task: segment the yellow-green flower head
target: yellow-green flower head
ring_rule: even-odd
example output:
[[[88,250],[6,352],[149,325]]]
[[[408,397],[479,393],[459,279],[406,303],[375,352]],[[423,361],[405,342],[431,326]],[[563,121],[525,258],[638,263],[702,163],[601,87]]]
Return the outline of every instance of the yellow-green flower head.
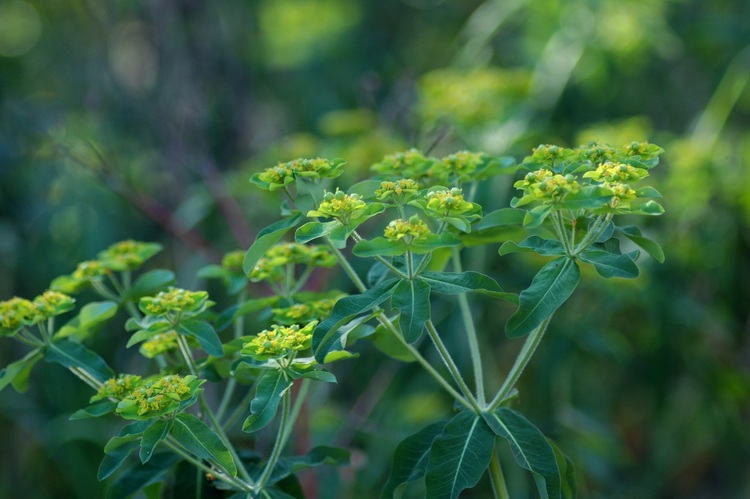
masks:
[[[295,175],[310,178],[333,178],[340,174],[340,166],[344,163],[339,160],[335,161],[322,158],[315,158],[311,159],[299,158],[285,163],[280,163],[273,167],[267,169],[260,173],[256,177],[259,185],[270,190],[274,190],[282,187],[290,183],[294,180]]]
[[[585,146],[578,147],[578,152],[581,159],[585,161],[588,161],[593,164],[597,164],[610,161],[614,158],[617,151],[612,147],[606,144],[592,142]]]
[[[9,330],[13,332],[22,326],[31,324],[35,320],[36,312],[34,305],[31,301],[18,297],[14,297],[9,300],[0,302],[0,334],[5,330]]]
[[[629,202],[637,197],[637,193],[628,184],[617,182],[610,183],[605,183],[604,186],[613,191],[614,197],[611,202],[611,206],[615,207],[619,204]]]
[[[161,245],[154,243],[148,243],[131,240],[126,240],[114,244],[105,250],[99,253],[98,258],[106,269],[119,271],[132,270],[136,269],[142,265],[146,260],[161,250]]]
[[[598,181],[617,182],[624,182],[638,180],[649,175],[645,169],[637,168],[627,164],[614,162],[607,162],[599,165],[595,171],[587,172],[582,176],[585,178],[591,178]]]
[[[414,148],[408,150],[387,155],[378,163],[372,166],[373,170],[382,175],[405,177],[418,177],[422,175],[429,164],[429,160],[418,150]]]
[[[635,141],[622,147],[627,156],[640,156],[642,159],[646,160],[654,158],[664,153],[663,149],[657,145],[645,141],[641,142]]]
[[[336,218],[344,222],[362,215],[367,205],[357,193],[349,194],[337,189],[335,193],[331,192],[325,192],[322,202],[317,210],[310,211],[307,215],[311,217],[320,216],[325,217]]]
[[[308,247],[309,253],[308,252],[309,264],[316,267],[330,267],[336,264],[337,262],[335,257],[328,248],[324,246],[313,245]]]
[[[459,215],[474,210],[474,205],[464,199],[462,189],[457,188],[453,188],[449,190],[439,190],[428,192],[425,197],[427,204],[426,206],[428,210],[443,216],[452,215]]]
[[[191,291],[179,288],[170,287],[168,290],[160,292],[154,297],[142,297],[139,304],[140,309],[147,315],[156,316],[166,315],[172,312],[177,312],[194,311],[201,307],[206,302],[208,295],[206,291]]]
[[[126,374],[121,374],[115,378],[111,378],[103,383],[96,394],[92,397],[91,402],[107,398],[113,398],[121,400],[130,394],[134,390],[140,386],[142,380],[141,376]]]
[[[258,177],[262,182],[273,185],[280,185],[282,186],[289,183],[293,180],[293,170],[288,167],[286,163],[279,163],[278,165],[268,168],[259,174]]]
[[[560,159],[568,158],[574,151],[556,145],[546,144],[542,144],[532,150],[532,158],[536,160],[551,164]]]
[[[75,301],[73,298],[67,295],[56,291],[48,290],[41,295],[36,297],[33,302],[36,314],[41,319],[46,319],[60,314],[70,310],[73,308]]]
[[[153,358],[168,351],[176,350],[179,348],[178,339],[178,335],[176,331],[172,330],[165,333],[156,334],[142,344],[139,350],[141,354],[148,358]]]
[[[264,358],[278,357],[282,357],[287,355],[289,351],[299,351],[309,349],[313,330],[319,321],[313,321],[302,327],[296,324],[288,326],[272,325],[270,330],[265,330],[261,332],[249,342],[243,345],[243,353]]]
[[[109,271],[99,260],[91,260],[82,262],[77,266],[76,270],[72,273],[72,277],[77,280],[88,280],[95,279],[104,275]]]
[[[385,238],[392,241],[402,241],[408,244],[414,241],[424,240],[431,233],[427,225],[415,215],[408,220],[398,219],[391,221],[385,229],[384,234]]]
[[[321,320],[327,318],[330,314],[336,302],[341,297],[337,297],[297,304],[284,308],[276,308],[272,309],[275,320],[282,324],[299,324],[308,323],[314,320]]]
[[[124,417],[130,419],[145,419],[162,416],[177,409],[181,403],[191,397],[204,381],[191,375],[183,377],[176,375],[168,375],[157,379],[144,382],[126,395],[118,405],[116,411]]]
[[[526,194],[534,197],[540,200],[547,200],[558,201],[565,195],[569,193],[576,193],[580,189],[580,185],[576,180],[575,176],[569,174],[565,175],[555,174],[547,169],[542,169],[528,174],[523,180],[515,183],[515,187],[523,190]]]
[[[226,254],[222,260],[221,265],[224,269],[229,270],[233,272],[242,272],[243,268],[243,264],[245,256],[245,251],[240,250],[236,250]]]
[[[433,169],[438,168],[448,173],[452,173],[461,178],[466,178],[471,176],[482,163],[482,153],[474,153],[464,150],[442,158],[441,162],[433,166]]]
[[[406,178],[394,181],[385,181],[381,183],[379,188],[374,192],[378,200],[384,200],[391,199],[398,204],[404,204],[411,199],[415,197],[421,188],[418,182],[412,179]]]

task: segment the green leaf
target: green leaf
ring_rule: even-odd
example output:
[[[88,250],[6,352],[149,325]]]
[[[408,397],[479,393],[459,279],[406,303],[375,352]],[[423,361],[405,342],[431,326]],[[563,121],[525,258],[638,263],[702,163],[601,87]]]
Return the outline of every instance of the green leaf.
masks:
[[[103,301],[101,302],[93,302],[83,306],[79,314],[59,329],[54,336],[56,338],[63,338],[71,336],[80,341],[88,338],[100,328],[117,313],[118,305],[115,301]]]
[[[140,445],[140,438],[143,432],[151,423],[145,420],[123,426],[118,435],[109,440],[104,449],[105,455],[99,467],[97,475],[98,480],[104,480],[113,474],[125,461],[131,452]]]
[[[67,340],[62,340],[48,344],[44,354],[44,359],[48,362],[55,362],[68,368],[72,367],[84,369],[86,371],[99,381],[103,382],[115,376],[113,371],[99,355],[80,344]]]
[[[182,321],[175,327],[175,331],[184,335],[195,337],[206,352],[215,357],[220,357],[224,355],[223,346],[217,334],[211,325],[206,322],[193,319],[187,319]]]
[[[555,205],[559,209],[577,210],[584,209],[593,209],[602,207],[610,202],[614,195],[612,191],[603,187],[593,185],[583,187],[576,193],[571,193],[565,196],[562,203]]]
[[[309,451],[306,455],[301,456],[285,457],[279,459],[268,481],[268,485],[272,485],[292,474],[305,469],[322,465],[346,466],[350,464],[350,453],[347,449],[329,446],[317,446]]]
[[[628,226],[624,227],[618,227],[615,229],[644,250],[653,258],[660,263],[665,262],[665,256],[663,251],[659,244],[652,240],[642,235],[642,234],[639,228],[635,226]]]
[[[474,225],[473,230],[476,231],[491,229],[499,227],[512,226],[518,226],[522,225],[526,211],[521,209],[511,208],[503,208],[484,215],[480,221]]]
[[[155,269],[141,275],[127,291],[125,295],[125,299],[134,301],[144,296],[152,295],[166,287],[175,283],[176,279],[174,273],[168,270],[160,269]]]
[[[511,338],[520,337],[526,335],[539,325],[564,303],[577,286],[580,278],[580,271],[575,261],[567,257],[561,257],[550,262],[541,269],[534,278],[529,288],[521,292],[519,309],[511,316],[505,327],[506,333]]]
[[[660,204],[655,201],[651,200],[643,200],[637,199],[630,202],[630,213],[637,214],[657,216],[663,214],[665,210]]]
[[[399,281],[395,278],[384,281],[376,286],[360,294],[348,296],[337,301],[329,317],[318,325],[313,332],[312,347],[316,360],[322,363],[328,353],[345,347],[341,340],[344,333],[341,329],[345,324],[358,315],[371,311],[390,297],[394,288]]]
[[[533,208],[526,213],[523,220],[523,226],[529,228],[533,228],[537,227],[541,225],[552,210],[553,206],[551,205],[541,205]]]
[[[414,356],[393,333],[381,324],[378,324],[371,339],[375,347],[383,353],[393,358],[402,362],[412,362],[416,360]],[[398,324],[399,318],[398,316],[391,318],[390,322],[394,324],[397,328],[401,326]]]
[[[173,421],[173,425],[169,432],[186,450],[200,458],[205,459],[218,466],[234,477],[237,473],[237,468],[231,454],[218,435],[201,420],[189,413],[180,413]]]
[[[575,467],[571,459],[564,454],[554,442],[547,438],[547,440],[554,452],[558,468],[560,472],[562,499],[575,499],[577,495],[577,480],[575,471]]]
[[[541,498],[546,499],[561,499],[561,486],[560,475],[554,451],[545,437],[535,426],[519,413],[508,408],[501,408],[492,413],[483,413],[482,416],[494,433],[508,441],[515,459],[520,466],[532,472]]]
[[[430,297],[430,287],[428,283],[418,278],[402,280],[394,287],[391,299],[391,306],[396,309],[400,310],[400,326],[404,339],[410,344],[416,342],[422,334],[425,323],[431,318]]]
[[[336,229],[344,226],[337,220],[326,222],[320,222],[314,221],[306,223],[297,229],[295,233],[295,241],[299,243],[303,244],[328,235]]]
[[[123,499],[148,486],[162,481],[172,466],[173,466],[180,460],[179,456],[172,453],[160,453],[155,455],[148,463],[130,468],[118,477],[108,494],[108,499]]]
[[[548,256],[560,256],[566,253],[564,246],[560,241],[551,239],[545,239],[538,236],[530,236],[521,242],[517,243],[510,241],[505,242],[499,249],[499,253],[501,256],[512,253],[519,252],[535,252],[541,255]]]
[[[323,185],[319,182],[305,180],[303,176],[295,175],[296,196],[294,202],[296,206],[302,213],[306,213],[317,208],[322,200],[324,192]]]
[[[144,431],[140,441],[140,450],[139,455],[141,462],[145,464],[152,457],[154,449],[158,443],[166,438],[172,426],[172,420],[165,420],[157,419],[149,428]]]
[[[429,284],[432,290],[438,293],[452,295],[468,292],[476,292],[514,303],[518,302],[516,294],[504,292],[500,286],[495,280],[488,276],[474,271],[467,271],[460,273],[436,272],[424,272],[420,276],[423,280]]]
[[[395,497],[401,493],[408,483],[424,477],[430,450],[435,439],[445,428],[447,421],[439,421],[428,426],[403,440],[397,447],[394,454],[390,475],[381,494],[382,499]]]
[[[43,352],[38,348],[31,351],[24,357],[8,365],[0,371],[0,392],[7,386],[12,383],[17,392],[21,393],[25,392],[28,386],[28,378],[31,370],[34,366],[43,356]]]
[[[435,438],[430,449],[426,472],[425,481],[428,497],[436,499],[444,498],[455,499],[463,489],[474,487],[488,466],[494,449],[495,435],[480,416],[472,412],[463,411],[452,418],[445,427],[442,433]]]
[[[272,421],[277,412],[278,406],[284,393],[292,386],[292,380],[286,377],[282,370],[276,369],[272,369],[264,372],[257,386],[255,396],[251,403],[251,415],[247,418],[243,424],[243,431],[251,433],[260,430]]]
[[[281,240],[284,235],[292,228],[296,226],[304,217],[300,214],[295,215],[281,220],[268,226],[259,232],[254,243],[251,246],[246,253],[243,265],[243,270],[246,275],[250,274],[258,261],[268,249]]]
[[[352,249],[353,254],[360,257],[387,256],[396,256],[404,254],[408,247],[402,242],[389,240],[383,237],[377,237],[371,240],[362,240],[356,243]]]
[[[639,198],[647,197],[656,198],[661,198],[662,196],[660,192],[656,189],[650,186],[645,186],[635,190],[636,194]]]
[[[593,264],[600,275],[606,278],[618,277],[625,278],[635,278],[639,276],[639,269],[631,257],[627,255],[615,254],[602,250],[589,248],[578,256],[583,261]]]
[[[109,400],[104,400],[79,410],[72,414],[69,418],[69,420],[75,420],[99,417],[114,412],[117,406],[117,403]]]

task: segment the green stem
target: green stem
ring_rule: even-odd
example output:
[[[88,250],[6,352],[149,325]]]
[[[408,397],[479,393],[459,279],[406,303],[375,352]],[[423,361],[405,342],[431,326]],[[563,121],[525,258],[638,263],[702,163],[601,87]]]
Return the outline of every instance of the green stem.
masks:
[[[494,410],[498,405],[504,401],[507,395],[511,393],[521,374],[529,362],[535,351],[542,339],[552,317],[552,315],[546,319],[534,330],[530,333],[517,357],[515,362],[497,394],[490,403],[488,407],[489,411]]]
[[[245,396],[236,406],[234,410],[228,418],[223,424],[223,428],[227,429],[231,427],[247,408],[253,399],[254,395],[255,387],[257,383],[257,379],[256,382],[250,388]]]
[[[509,499],[510,497],[507,489],[505,480],[496,449],[493,449],[492,457],[490,462],[489,473],[495,498],[500,499]]]
[[[473,410],[480,414],[481,408],[463,379],[460,372],[441,339],[432,321],[428,320],[425,325],[429,335],[437,349],[442,359],[461,391]]]
[[[189,346],[186,339],[183,335],[179,334],[177,336],[177,342],[180,350],[183,357],[186,362],[188,368],[192,375],[197,376],[197,369]]]
[[[200,461],[196,459],[186,451],[176,442],[171,441],[173,437],[169,437],[161,442],[169,448],[169,449],[181,457],[206,473],[216,477],[216,479],[220,480],[236,487],[243,491],[250,493],[255,493],[255,488],[250,484],[244,482],[233,477],[224,470],[220,471],[207,466]]]
[[[262,490],[270,476],[280,456],[286,442],[287,432],[287,427],[290,417],[290,408],[291,390],[287,390],[282,399],[282,412],[278,435],[270,456],[258,480],[257,485],[258,490]]]
[[[414,357],[427,372],[452,396],[460,403],[469,409],[475,409],[472,405],[448,383],[446,379],[435,370],[431,364],[421,355],[417,349],[407,342],[399,331],[380,308],[378,306],[373,310],[377,313],[376,318]],[[328,238],[325,238],[326,243],[329,247],[344,271],[356,287],[361,292],[365,292],[367,288],[350,264]]]
[[[555,211],[552,216],[553,223],[553,227],[559,240],[560,240],[564,247],[565,251],[567,255],[572,256],[573,254],[573,248],[572,248],[566,232],[563,219],[560,211]]]
[[[484,380],[481,355],[478,340],[478,336],[466,293],[460,293],[458,297],[459,306],[461,310],[465,331],[467,337],[473,369],[476,388],[477,399],[480,406],[485,406],[485,397]],[[454,248],[452,252],[452,259],[454,271],[461,274],[463,271],[459,250]]]
[[[605,216],[599,216],[595,222],[593,223],[590,231],[586,235],[576,248],[573,255],[574,257],[580,254],[590,246],[595,243],[598,238],[603,234],[612,218],[613,214],[610,213]]]
[[[102,384],[97,379],[92,377],[88,372],[81,368],[72,366],[68,368],[74,375],[83,381],[97,392]]]
[[[382,257],[377,255],[373,257],[382,264],[392,272],[399,277],[403,279],[407,279],[410,277],[401,271],[390,263],[389,261]],[[352,236],[357,243],[363,239],[355,230],[352,234]],[[339,251],[339,255],[341,254]]]
[[[289,293],[290,300],[292,296],[300,291],[307,282],[315,269],[312,265],[308,265],[299,278],[294,286]]]
[[[405,257],[407,268],[407,275],[408,279],[413,279],[414,277],[413,259],[411,251],[406,250]]]
[[[236,388],[236,380],[234,377],[230,377],[222,397],[216,416],[219,421],[223,419],[229,404]],[[245,318],[243,314],[235,320],[233,330],[233,339],[239,339],[244,331],[244,324]],[[238,308],[245,301],[246,293],[243,289],[240,293],[237,300]]]
[[[104,285],[104,284],[97,280],[91,280],[91,284],[95,291],[105,298],[112,301],[119,302],[120,297],[113,293],[108,289]]]
[[[217,434],[229,451],[242,478],[252,485],[253,481],[243,464],[232,444],[218,420],[205,400],[203,394],[199,394],[199,401],[204,412],[208,417],[213,427]]]

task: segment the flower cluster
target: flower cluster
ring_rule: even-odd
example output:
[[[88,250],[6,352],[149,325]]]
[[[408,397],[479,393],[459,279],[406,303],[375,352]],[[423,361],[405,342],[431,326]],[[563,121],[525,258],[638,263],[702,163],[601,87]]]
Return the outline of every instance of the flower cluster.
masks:
[[[282,188],[294,181],[295,177],[311,178],[315,179],[326,178],[334,178],[341,174],[341,167],[344,161],[338,160],[332,160],[321,158],[307,159],[303,158],[299,158],[285,163],[280,163],[257,174],[252,177],[251,181],[260,187],[271,191]]]
[[[323,199],[317,210],[308,211],[307,217],[328,217],[337,219],[346,225],[349,220],[358,218],[364,214],[367,205],[360,195],[355,193],[349,194],[337,189],[336,193],[330,192],[325,192]]]
[[[243,345],[243,353],[258,358],[285,357],[289,351],[300,351],[309,348],[313,330],[319,321],[313,321],[302,327],[296,324],[288,326],[272,325],[270,330],[263,330],[249,342]]]
[[[570,174],[565,175],[555,174],[551,170],[541,169],[527,174],[524,179],[517,182],[513,185],[518,189],[522,189],[526,195],[545,202],[561,202],[566,195],[572,193],[577,193],[581,187],[574,175]]]
[[[240,250],[236,250],[228,253],[222,258],[221,266],[225,269],[232,272],[241,273],[243,270],[243,264],[245,256],[245,251]]]
[[[436,190],[428,192],[425,197],[426,201],[426,209],[440,216],[455,216],[470,212],[475,211],[475,205],[465,200],[463,194],[462,189],[457,188]]]
[[[384,237],[391,241],[402,241],[408,245],[412,242],[426,239],[431,233],[427,225],[418,216],[414,215],[409,220],[397,219],[390,222],[384,231]]]
[[[75,301],[72,297],[56,291],[48,290],[32,301],[18,297],[0,302],[0,335],[12,335],[21,327],[35,324],[73,309]]]
[[[148,243],[131,240],[126,240],[114,244],[98,254],[98,259],[106,269],[117,271],[121,271],[134,270],[138,268],[149,258],[161,250],[161,245],[153,243]]]
[[[332,267],[336,262],[335,258],[327,247],[314,245],[305,245],[297,243],[283,243],[271,247],[258,261],[248,277],[254,282],[265,280],[277,281],[284,276],[284,267],[288,264],[304,264],[316,267]]]
[[[171,330],[165,333],[160,333],[153,336],[142,344],[139,350],[141,354],[148,358],[153,358],[168,351],[176,350],[179,348],[177,331]]]
[[[182,402],[190,398],[204,381],[191,375],[183,377],[176,375],[167,375],[157,379],[143,382],[124,397],[117,407],[116,411],[127,419],[145,419],[162,416],[177,409]]]
[[[415,197],[421,188],[418,182],[409,178],[406,178],[394,181],[385,181],[381,183],[379,188],[374,192],[377,199],[382,201],[387,200],[393,200],[397,205],[402,205]]]
[[[289,307],[272,309],[275,321],[285,325],[308,323],[314,320],[321,320],[327,318],[330,314],[336,302],[341,297],[337,297],[295,304]]]
[[[372,166],[372,170],[381,175],[411,178],[419,178],[423,176],[432,163],[432,160],[427,158],[418,150],[413,148],[406,151],[400,152],[385,156],[380,162]]]
[[[92,402],[103,399],[110,398],[121,400],[130,394],[134,390],[140,386],[142,380],[141,376],[126,374],[121,374],[115,378],[111,378],[103,383],[96,394],[91,399]]]
[[[648,171],[641,168],[637,168],[627,164],[612,162],[606,162],[599,165],[596,170],[587,172],[582,176],[585,178],[591,178],[598,181],[615,182],[625,182],[638,180],[648,175]]]
[[[144,297],[140,299],[139,307],[144,314],[151,316],[163,316],[171,313],[192,312],[196,311],[205,305],[208,295],[206,291],[191,291],[179,288],[170,287],[165,291],[160,292],[156,295],[152,297]]]
[[[482,153],[474,153],[464,150],[450,155],[443,158],[434,164],[430,169],[429,174],[435,182],[441,183],[445,183],[454,181],[463,182],[471,180],[479,167],[484,161]]]
[[[109,270],[98,260],[90,260],[79,263],[76,269],[72,274],[72,277],[77,280],[92,280],[104,276]]]

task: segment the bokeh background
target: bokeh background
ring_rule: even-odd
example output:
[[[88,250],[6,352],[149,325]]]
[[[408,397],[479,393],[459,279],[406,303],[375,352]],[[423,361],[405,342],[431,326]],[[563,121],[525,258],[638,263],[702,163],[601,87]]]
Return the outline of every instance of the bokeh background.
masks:
[[[644,275],[636,281],[605,281],[591,274],[557,316],[541,349],[522,379],[518,406],[576,462],[581,498],[750,498],[750,4],[745,0],[175,0],[0,0],[0,299],[40,294],[53,279],[117,240],[131,238],[162,243],[166,248],[155,264],[176,269],[180,286],[207,287],[220,300],[222,291],[195,278],[195,271],[230,250],[248,247],[258,230],[279,216],[276,198],[253,189],[247,181],[253,171],[301,156],[343,157],[349,161],[348,179],[361,178],[384,154],[414,146],[440,155],[466,148],[521,158],[540,142],[574,146],[596,139],[619,145],[646,138],[668,150],[650,182],[664,194],[665,216],[640,222],[666,250],[665,264],[643,260]],[[450,403],[417,368],[391,360],[363,342],[360,358],[335,368],[340,384],[313,397],[298,442],[338,443],[353,449],[353,467],[304,478],[312,497],[377,497],[397,441],[450,410]],[[75,378],[46,363],[35,371],[29,392],[21,396],[9,388],[0,393],[0,498],[103,498],[106,487],[95,478],[103,444],[118,429],[118,421],[66,421],[92,395]],[[502,325],[511,311],[476,300],[489,367],[499,380],[520,346],[503,338]],[[469,266],[491,272],[507,290],[521,291],[543,261],[519,256],[498,257],[494,247],[472,253]],[[93,344],[115,365],[123,361],[124,330],[112,328],[99,334]],[[505,206],[511,195],[510,181],[484,186],[481,200],[490,208]],[[534,497],[533,483],[507,463],[512,497]],[[0,343],[0,366],[19,358],[24,351],[8,340]],[[440,330],[458,330],[447,302]],[[483,482],[465,497],[486,497],[488,484]],[[333,272],[328,283],[344,287],[346,281]],[[407,494],[420,497],[417,484]]]

